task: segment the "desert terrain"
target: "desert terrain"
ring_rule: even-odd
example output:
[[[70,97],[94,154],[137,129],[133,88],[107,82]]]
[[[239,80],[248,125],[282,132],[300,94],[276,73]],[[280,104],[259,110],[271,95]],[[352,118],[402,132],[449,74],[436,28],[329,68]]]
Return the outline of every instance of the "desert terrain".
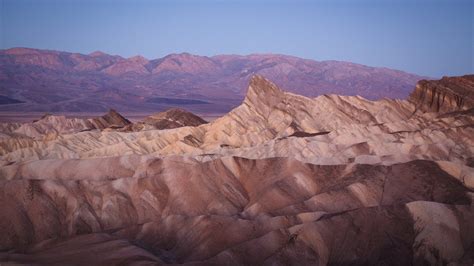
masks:
[[[5,122],[0,124],[0,263],[55,265],[150,265],[173,264],[204,265],[471,265],[474,261],[474,76],[446,77],[439,80],[422,80],[412,87],[407,99],[385,99],[370,100],[360,96],[329,94],[304,96],[287,91],[262,75],[251,75],[241,103],[225,115],[210,121],[183,109],[174,109],[141,118],[131,119],[115,110],[93,117],[74,117],[59,115],[46,115],[33,122]],[[133,66],[126,61],[119,61],[121,67],[107,67],[103,71],[113,73],[118,69],[133,69],[144,73],[151,70]],[[143,58],[134,58],[134,62],[147,63]],[[233,58],[219,57],[223,63]],[[209,68],[215,67],[211,60]]]

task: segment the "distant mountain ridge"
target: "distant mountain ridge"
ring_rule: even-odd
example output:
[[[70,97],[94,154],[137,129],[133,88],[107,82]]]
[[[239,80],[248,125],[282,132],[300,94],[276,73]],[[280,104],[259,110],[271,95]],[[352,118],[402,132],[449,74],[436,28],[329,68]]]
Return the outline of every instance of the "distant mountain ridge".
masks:
[[[392,98],[406,98],[413,89],[417,81],[424,77],[392,69],[371,67],[347,62],[335,61],[317,61],[284,55],[268,54],[200,56],[187,53],[171,54],[161,58],[151,60],[138,55],[126,58],[97,51],[87,55],[76,53],[26,48],[12,48],[0,51],[0,96],[14,100],[0,104],[0,111],[37,111],[60,112],[104,111],[113,108],[122,111],[159,111],[174,106],[179,107],[181,101],[155,102],[148,99],[159,98],[202,101],[210,104],[187,104],[186,108],[194,112],[217,113],[227,112],[242,100],[246,91],[246,86],[252,75],[259,74],[272,80],[279,86],[291,92],[311,97],[326,94],[359,95],[369,99]]]

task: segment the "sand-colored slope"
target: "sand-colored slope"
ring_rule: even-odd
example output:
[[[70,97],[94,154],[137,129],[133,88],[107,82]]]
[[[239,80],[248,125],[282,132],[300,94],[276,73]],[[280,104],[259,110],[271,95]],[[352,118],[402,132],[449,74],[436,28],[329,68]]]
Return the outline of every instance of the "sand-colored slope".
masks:
[[[68,118],[64,116],[55,116],[47,114],[39,120],[31,123],[25,123],[21,124],[17,123],[2,123],[1,126],[2,133],[12,138],[29,138],[43,140],[53,139],[59,135],[72,134],[83,131],[98,130],[109,128],[120,128],[132,123],[111,108],[104,116],[86,119],[78,118]]]
[[[44,135],[45,130],[36,130],[40,136],[5,133],[0,140],[0,262],[52,264],[156,264],[183,263],[197,265],[286,265],[369,264],[373,265],[442,264],[474,264],[473,244],[474,240],[474,144],[473,113],[469,110],[450,112],[423,112],[418,103],[394,100],[369,101],[359,97],[323,96],[312,99],[285,92],[264,78],[257,76],[252,79],[244,102],[228,114],[208,124],[161,130],[145,127],[133,132],[123,132],[134,126],[99,128],[80,132],[73,125],[71,130],[61,130],[64,121],[44,127],[56,130],[54,135]],[[5,130],[16,130],[22,126],[10,124]]]
[[[133,157],[127,158],[96,159],[100,162],[89,162],[89,170],[96,163],[110,168],[98,167],[95,175],[88,178],[85,171],[88,162],[76,161],[63,161],[61,165],[55,164],[41,176],[30,168],[23,169],[14,180],[2,181],[3,191],[0,198],[2,238],[1,249],[23,249],[51,238],[106,232],[126,241],[135,242],[165,262],[215,261],[220,264],[231,257],[235,264],[285,260],[318,261],[329,263],[344,261],[384,261],[383,251],[395,247],[391,256],[416,254],[415,259],[432,261],[431,254],[437,250],[442,256],[436,260],[460,261],[474,239],[467,226],[472,219],[472,189],[444,171],[434,162],[418,161],[390,166],[354,165],[318,166],[284,158],[257,160],[230,157],[203,163],[179,157],[158,159]],[[432,221],[426,216],[445,204],[459,207],[448,207],[452,217],[445,221],[453,230],[443,232],[452,244],[463,249],[443,249],[438,240],[426,235],[422,230],[440,230],[436,220]],[[437,202],[435,209],[419,207],[418,201]],[[42,244],[30,252],[42,255]],[[338,238],[345,231],[351,241]],[[366,241],[361,251],[355,247]],[[298,257],[299,252],[303,252],[310,257]],[[379,230],[370,231],[375,225]],[[464,232],[464,241],[459,237]]]
[[[417,159],[445,160],[463,162],[473,156],[474,116],[470,113],[461,113],[441,116],[436,113],[422,113],[415,110],[415,105],[407,101],[391,100],[369,101],[359,97],[323,96],[312,99],[284,92],[264,78],[257,76],[252,79],[246,98],[242,104],[228,114],[210,123],[195,127],[184,127],[168,130],[148,130],[130,133],[115,131],[95,131],[60,135],[48,141],[19,138],[5,138],[0,141],[0,152],[4,164],[34,159],[73,158],[89,158],[115,156],[130,154],[150,154],[155,156],[186,155],[206,160],[231,155],[253,158],[281,157],[290,156],[302,161],[320,164],[337,164],[355,161],[363,163],[384,163],[389,164]]]

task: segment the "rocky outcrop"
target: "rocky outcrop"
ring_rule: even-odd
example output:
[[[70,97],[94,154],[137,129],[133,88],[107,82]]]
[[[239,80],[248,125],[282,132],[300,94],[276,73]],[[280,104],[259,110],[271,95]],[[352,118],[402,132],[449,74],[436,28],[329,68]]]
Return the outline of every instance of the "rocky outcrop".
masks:
[[[305,264],[312,262],[331,264],[338,262],[372,264],[387,262],[398,264],[419,263],[460,262],[464,260],[474,236],[469,228],[474,216],[470,209],[472,194],[464,184],[446,172],[436,162],[416,161],[392,166],[360,165],[317,166],[286,158],[253,160],[231,157],[204,163],[178,157],[159,159],[136,156],[125,157],[88,160],[45,161],[25,164],[11,171],[13,179],[3,180],[0,195],[0,216],[1,250],[15,249],[16,252],[0,253],[0,260],[19,263],[38,260],[44,263],[54,263],[60,257],[64,263],[74,259],[62,257],[63,252],[80,253],[90,239],[100,238],[103,244],[114,250],[116,241],[123,242],[123,248],[131,251],[118,254],[116,263],[138,258],[134,254],[154,254],[140,259],[175,263],[223,264],[229,261],[236,265],[263,264],[273,262],[289,261]],[[82,251],[84,262],[97,260],[100,249],[89,255]],[[92,175],[85,171],[94,168]]]
[[[120,114],[115,110],[114,109],[110,109],[106,114],[101,117],[94,118],[87,120],[89,121],[93,124],[94,128],[99,129],[103,129],[109,127],[123,127],[131,123],[131,122]]]
[[[196,115],[183,109],[177,108],[172,108],[162,112],[156,113],[146,117],[141,121],[134,122],[122,128],[118,129],[118,131],[125,132],[134,132],[154,130],[173,129],[183,127],[196,127],[207,123],[208,122]]]
[[[2,131],[1,133],[12,136],[27,137],[39,139],[48,138],[60,135],[70,134],[97,129],[102,130],[108,128],[114,129],[121,128],[132,123],[127,119],[125,118],[116,111],[112,109],[104,115],[100,117],[85,119],[87,118],[68,118],[64,116],[57,116],[49,114],[44,115],[41,119],[30,123],[24,123],[20,124],[16,123],[2,123],[1,127]]]
[[[416,110],[415,106],[407,101],[393,100],[370,101],[363,98],[333,95],[323,96],[312,99],[282,91],[275,84],[260,76],[255,76],[250,83],[247,95],[243,103],[226,115],[209,123],[194,127],[187,126],[164,131],[154,130],[153,126],[142,123],[135,123],[122,128],[103,131],[85,131],[46,142],[39,140],[28,141],[18,138],[9,138],[0,141],[0,154],[4,163],[17,162],[34,158],[87,158],[117,156],[123,154],[186,155],[195,156],[203,160],[209,160],[225,156],[239,156],[256,159],[279,156],[296,158],[301,161],[319,164],[342,164],[350,162],[390,164],[418,159],[441,160],[464,162],[473,155],[473,115],[467,111],[447,116],[436,116]],[[308,137],[300,138],[298,132],[305,132]],[[134,132],[122,134],[121,130]],[[95,145],[88,145],[92,139]],[[324,131],[328,134],[317,134]],[[165,124],[171,123],[166,119]]]
[[[423,111],[443,113],[466,110],[474,108],[474,75],[465,75],[467,76],[455,77],[444,77],[440,80],[423,80],[418,83],[415,89],[410,95],[409,100],[417,106],[417,108]]]
[[[193,127],[208,123],[204,119],[192,113],[182,109],[178,108],[173,108],[163,112],[157,113],[147,117],[143,121],[144,123],[152,126],[157,129],[168,129],[181,127],[188,126],[193,126]]]
[[[474,261],[472,250],[473,243],[474,157],[474,116],[470,110],[442,114],[422,111],[409,101],[391,100],[370,101],[361,97],[332,95],[309,98],[284,91],[263,76],[253,76],[243,103],[224,116],[206,124],[182,110],[174,110],[149,117],[150,129],[133,132],[122,132],[126,127],[58,134],[54,139],[35,139],[9,134],[0,139],[0,263],[73,264],[133,264],[248,265],[286,264],[437,265],[471,265]],[[124,120],[112,111],[97,126],[116,124]],[[154,130],[153,126],[181,126],[164,130]]]

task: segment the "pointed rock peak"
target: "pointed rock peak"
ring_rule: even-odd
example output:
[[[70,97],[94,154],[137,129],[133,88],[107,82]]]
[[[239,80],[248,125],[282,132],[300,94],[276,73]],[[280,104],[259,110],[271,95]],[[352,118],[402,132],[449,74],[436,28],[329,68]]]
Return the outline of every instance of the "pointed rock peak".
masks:
[[[187,113],[191,114],[193,114],[183,109],[175,107],[174,107],[172,108],[171,108],[161,112],[155,113],[149,116],[149,118],[168,118],[172,117],[176,115],[187,114]]]
[[[268,106],[272,106],[280,102],[283,97],[284,92],[280,88],[270,81],[262,76],[258,75],[255,75],[251,78],[249,86],[244,102],[248,104],[257,106],[263,104]]]
[[[250,86],[263,89],[264,90],[272,90],[280,92],[282,92],[282,90],[276,85],[272,82],[264,77],[260,75],[253,75],[250,81]]]
[[[144,119],[144,123],[151,125],[158,129],[167,129],[180,127],[187,126],[197,126],[208,123],[204,119],[190,112],[180,108],[171,108],[166,111],[154,114]]]
[[[163,112],[163,113],[168,115],[177,114],[191,114],[191,112],[189,112],[181,108],[175,107],[173,108],[171,108]]]
[[[165,114],[167,117],[178,120],[187,120],[189,125],[193,125],[194,126],[207,123],[207,121],[196,115],[195,114],[183,109],[179,108],[171,108],[166,111]]]
[[[120,114],[114,109],[109,109],[108,113],[101,117],[110,124],[119,125],[126,125],[131,123],[131,122]]]
[[[247,96],[249,96],[249,94],[262,95],[279,95],[283,93],[283,92],[279,87],[269,80],[264,77],[260,75],[253,75],[249,83],[249,87],[247,92]]]

